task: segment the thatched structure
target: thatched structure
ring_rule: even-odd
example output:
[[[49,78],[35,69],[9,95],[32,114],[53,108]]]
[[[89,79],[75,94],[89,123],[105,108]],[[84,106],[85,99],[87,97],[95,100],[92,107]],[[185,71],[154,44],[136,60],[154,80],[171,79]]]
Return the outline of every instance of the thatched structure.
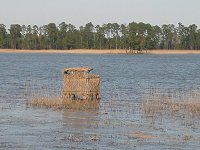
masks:
[[[99,75],[95,74],[88,74],[94,69],[86,67],[81,67],[83,68],[68,68],[64,69],[64,98],[68,100],[96,100],[100,99],[100,79]]]

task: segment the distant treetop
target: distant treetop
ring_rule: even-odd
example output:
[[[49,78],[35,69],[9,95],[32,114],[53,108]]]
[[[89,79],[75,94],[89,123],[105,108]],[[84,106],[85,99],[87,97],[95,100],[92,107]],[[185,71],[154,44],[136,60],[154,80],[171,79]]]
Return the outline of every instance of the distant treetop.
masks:
[[[157,26],[140,22],[141,23],[132,22],[128,24],[109,23],[101,25],[94,25],[90,22],[83,26],[80,26],[78,30],[74,25],[63,22],[58,25],[54,23],[50,23],[39,27],[36,25],[33,26],[29,25],[28,26],[16,24],[12,24],[7,32],[6,26],[0,23],[0,48],[3,49],[64,49],[134,49],[138,50],[149,49],[200,49],[200,31],[196,25],[194,24],[188,26],[184,26],[181,22],[176,26],[172,24]]]

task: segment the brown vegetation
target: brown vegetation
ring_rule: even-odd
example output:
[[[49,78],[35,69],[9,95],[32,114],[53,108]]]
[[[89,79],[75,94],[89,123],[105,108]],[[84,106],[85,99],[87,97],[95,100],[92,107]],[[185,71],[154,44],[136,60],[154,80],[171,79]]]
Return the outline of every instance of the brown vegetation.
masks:
[[[35,96],[30,99],[29,104],[32,106],[47,108],[60,109],[80,110],[90,110],[98,109],[100,101],[98,100],[67,100],[63,100],[63,98],[61,97],[51,97],[51,98],[43,96],[44,97],[36,96]]]
[[[134,137],[142,140],[147,139],[155,139],[160,138],[158,136],[148,135],[146,133],[139,131],[134,133]]]
[[[191,116],[192,118],[199,115],[200,113],[200,102],[199,98],[200,94],[197,93],[200,93],[196,91],[194,92],[193,92],[184,96],[177,94],[174,96],[167,96],[162,94],[156,93],[154,93],[152,94],[150,100],[148,97],[143,103],[143,107],[142,107],[145,114],[152,115],[164,113],[169,113],[173,114],[176,113],[180,113]],[[182,97],[180,96],[184,97],[180,99],[176,99],[176,97]]]
[[[32,50],[25,50],[7,49],[0,49],[0,53],[55,53],[78,54],[127,54],[125,53],[132,54],[128,51],[123,49],[90,49],[83,49],[65,50]],[[147,54],[200,54],[200,50],[147,50]],[[145,49],[145,53],[142,54],[146,54],[146,50]],[[136,53],[132,53],[134,54]]]
[[[94,69],[87,67],[83,67],[79,68],[65,68],[64,71],[64,87],[60,88],[55,91],[48,91],[49,88],[43,88],[41,87],[36,90],[31,88],[32,87],[26,87],[25,94],[27,97],[28,103],[26,104],[33,106],[49,108],[60,109],[73,109],[79,110],[90,109],[94,110],[99,108],[100,96],[100,79],[99,75],[93,74],[89,74],[89,72]]]

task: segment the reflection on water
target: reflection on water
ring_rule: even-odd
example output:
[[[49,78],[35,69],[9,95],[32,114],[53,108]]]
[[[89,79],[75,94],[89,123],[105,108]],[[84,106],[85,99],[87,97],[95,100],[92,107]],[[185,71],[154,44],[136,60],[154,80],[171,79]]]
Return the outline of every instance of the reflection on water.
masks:
[[[58,54],[0,54],[0,149],[114,149],[197,149],[200,145],[200,129],[198,123],[194,125],[189,122],[184,122],[184,118],[176,118],[166,119],[162,117],[156,118],[145,118],[141,113],[141,105],[143,98],[147,97],[152,91],[152,89],[156,89],[162,93],[168,93],[192,91],[200,89],[200,55],[137,55],[133,56],[127,55],[80,55]],[[25,86],[27,82],[32,84],[39,93],[41,87],[45,87],[49,91],[53,91],[52,93],[59,91],[63,82],[62,68],[79,66],[89,66],[95,68],[96,73],[99,73],[101,77],[101,99],[99,109],[94,111],[73,111],[32,108],[25,108],[26,100],[24,96]],[[138,137],[138,135],[143,135],[143,137]],[[150,137],[160,137],[158,138],[149,138]],[[145,135],[148,139],[144,139]]]
[[[83,130],[87,129],[98,128],[99,120],[99,112],[98,110],[94,111],[81,111],[83,112],[75,111],[71,111],[63,110],[63,119],[64,125],[68,128],[66,129],[73,128],[75,130]]]

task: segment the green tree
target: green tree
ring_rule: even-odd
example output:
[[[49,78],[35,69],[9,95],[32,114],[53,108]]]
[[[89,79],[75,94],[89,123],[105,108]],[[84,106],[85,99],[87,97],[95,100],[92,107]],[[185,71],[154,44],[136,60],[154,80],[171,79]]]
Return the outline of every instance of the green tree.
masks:
[[[120,44],[122,49],[128,49],[129,48],[128,44],[129,46],[129,42],[128,37],[129,39],[128,34],[128,30],[126,26],[127,25],[121,24],[120,29],[121,36],[121,40]]]
[[[7,34],[6,26],[0,23],[0,48],[27,49],[70,49],[85,48],[89,49],[93,48],[102,49],[135,49],[139,50],[146,49],[159,49],[157,48],[166,49],[200,49],[200,29],[194,24],[190,25],[187,27],[180,23],[176,26],[172,24],[159,26],[153,26],[149,24],[132,22],[127,25],[115,23],[111,23],[103,24],[102,26],[98,25],[94,26],[91,22],[88,23],[84,26],[80,26],[78,30],[74,25],[63,22],[58,25],[58,27],[55,23],[51,23],[39,27],[36,25],[33,26],[29,25],[28,26],[16,24],[12,24],[9,29],[9,31]]]
[[[146,37],[148,34],[147,29],[147,25],[141,22],[137,24],[137,28],[136,39],[136,47],[138,50],[142,50],[145,49],[145,45]]]
[[[177,46],[178,44],[177,48],[182,49],[189,49],[189,29],[186,27],[181,23],[178,24],[177,32],[178,36],[177,34]]]
[[[10,38],[11,48],[16,49],[20,49],[21,47],[20,43],[21,45],[21,32],[22,30],[20,25],[18,24],[12,24],[10,27],[9,32],[10,30]]]
[[[22,44],[21,47],[22,49],[26,49],[26,41],[27,27],[24,25],[22,25],[21,28],[22,29],[21,33],[22,37],[21,35]]]
[[[97,48],[102,49],[105,45],[104,40],[105,42],[105,35],[103,27],[102,27],[99,25],[98,25],[95,27],[96,31],[96,43],[97,41],[96,46]]]
[[[131,23],[129,23],[128,28],[128,36],[129,44],[128,45],[129,49],[136,49],[138,47],[137,42],[137,34],[138,36],[137,29],[137,23],[133,22]]]
[[[38,37],[39,33],[39,29],[37,25],[34,25],[32,31],[32,37],[34,45],[34,49],[40,49],[39,42],[39,38]]]
[[[112,36],[115,40],[115,49],[118,49],[118,40],[120,37],[119,38],[120,25],[116,23],[112,23],[114,24],[111,24],[111,30]]]
[[[65,39],[65,47],[68,49],[74,49],[79,47],[79,43],[80,39],[79,40],[80,36],[78,30],[76,30],[75,26],[71,24],[68,24],[67,33]]]
[[[162,28],[162,35],[161,48],[164,49],[174,49],[176,44],[175,45],[176,41],[176,36],[177,32],[175,26],[172,24],[168,24],[170,25],[163,25]]]
[[[6,26],[4,24],[0,24],[0,48],[6,48],[6,35],[7,37]]]
[[[87,45],[87,48],[90,49],[94,47],[94,37],[93,33],[94,29],[94,25],[90,22],[86,24],[84,28],[85,37]]]
[[[189,24],[188,30],[189,28],[189,39],[188,37],[189,43],[189,49],[197,49],[197,26],[194,24],[190,25]]]
[[[67,34],[68,26],[65,22],[61,22],[63,23],[60,23],[58,27],[59,29],[58,33],[58,37],[57,44],[59,49],[65,49],[65,41]]]
[[[53,49],[57,49],[57,42],[58,34],[58,30],[55,23],[49,23],[46,28],[47,32],[47,38],[48,44],[48,48]]]
[[[103,25],[103,29],[105,33],[105,35],[107,40],[106,41],[106,46],[109,50],[110,49],[112,48],[111,44],[112,32],[112,24],[110,23],[106,24]]]
[[[146,27],[145,40],[145,49],[158,49],[160,44],[160,41],[161,37],[160,39],[161,34],[161,30],[159,26],[151,26],[150,24],[146,24],[146,25],[145,29]]]
[[[199,30],[198,28],[196,37],[197,39],[196,38],[197,49],[200,49],[200,28]]]
[[[48,49],[49,48],[48,33],[47,29],[47,25],[42,25],[44,26],[39,27],[38,32],[39,30],[39,35],[38,39],[39,41],[40,49]]]

